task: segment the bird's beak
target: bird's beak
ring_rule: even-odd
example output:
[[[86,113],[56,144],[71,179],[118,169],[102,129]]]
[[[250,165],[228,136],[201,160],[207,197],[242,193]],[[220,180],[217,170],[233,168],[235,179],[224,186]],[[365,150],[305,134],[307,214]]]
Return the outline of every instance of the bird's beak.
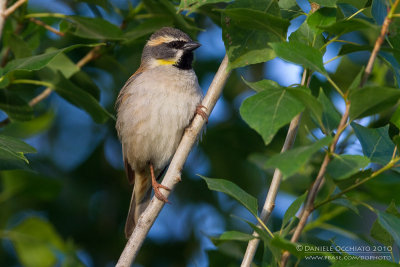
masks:
[[[184,43],[183,49],[187,51],[192,51],[196,49],[201,46],[201,44],[197,42],[191,41],[189,43],[188,41],[185,45]]]

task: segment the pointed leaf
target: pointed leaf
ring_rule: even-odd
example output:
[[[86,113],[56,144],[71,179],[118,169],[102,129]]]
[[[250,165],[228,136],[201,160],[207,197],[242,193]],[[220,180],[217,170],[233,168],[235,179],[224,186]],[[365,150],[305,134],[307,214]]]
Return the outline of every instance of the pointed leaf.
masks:
[[[369,158],[359,155],[337,155],[329,164],[327,168],[327,172],[333,179],[340,180],[347,178],[352,175],[358,172],[368,166],[370,162]]]
[[[92,95],[76,86],[76,85],[66,78],[59,72],[55,73],[50,71],[48,72],[42,72],[42,77],[53,85],[54,90],[61,96],[72,104],[84,110],[92,117],[95,122],[100,123],[105,123],[108,119],[113,117],[108,111],[103,108],[100,104]]]
[[[3,70],[1,79],[3,79],[5,75],[12,71],[21,70],[31,71],[38,70],[42,69],[44,67],[52,60],[61,53],[65,53],[71,50],[81,47],[92,47],[102,45],[100,44],[77,44],[68,47],[51,52],[33,56],[32,57],[16,59],[11,61],[7,64]]]
[[[277,56],[287,61],[303,66],[304,68],[308,68],[314,71],[320,72],[322,74],[326,76],[327,73],[323,65],[322,54],[319,50],[309,46],[302,43],[293,41],[293,42],[270,43],[269,45],[272,47]]]
[[[14,244],[18,257],[23,265],[29,267],[39,266],[48,267],[57,265],[57,254],[65,249],[65,246],[61,238],[51,224],[37,217],[32,217],[27,219],[26,219],[14,228],[12,230],[10,234],[12,243]]]
[[[332,137],[326,137],[317,141],[311,145],[302,147],[298,147],[287,151],[273,156],[267,160],[264,166],[266,168],[278,168],[286,178],[294,174],[300,170],[308,161],[311,156],[318,151],[323,147],[329,145],[332,140]]]
[[[23,169],[27,169],[28,160],[25,158],[24,153],[34,153],[37,151],[32,147],[19,139],[4,135],[0,135],[0,170]]]
[[[284,32],[287,30],[286,21],[280,18],[280,10],[276,1],[272,0],[239,0],[234,2],[225,8],[221,17],[222,35],[229,61],[229,69],[232,69],[258,63],[265,62],[274,58],[275,54],[270,47],[265,45],[270,42],[282,41],[282,38],[273,33],[269,30],[263,29],[244,28],[246,27],[238,17],[233,18],[228,15],[230,9],[249,9],[249,12],[255,12],[264,18],[271,18],[272,15],[276,21],[280,21],[279,23],[278,32]],[[233,11],[234,15],[239,15],[234,11]],[[282,35],[286,36],[286,33]]]
[[[320,89],[320,92],[318,98],[319,102],[322,104],[323,110],[322,117],[322,121],[323,125],[321,125],[326,133],[328,134],[332,133],[332,131],[338,127],[341,117],[339,113],[336,109],[332,102],[326,95],[322,89]]]
[[[0,109],[4,111],[12,121],[27,121],[31,120],[34,116],[33,112],[33,108],[29,106],[27,102],[21,98],[17,93],[10,90],[0,90]]]
[[[240,108],[240,113],[243,119],[255,130],[262,136],[266,145],[269,144],[276,133],[279,129],[290,122],[293,117],[294,117],[304,109],[304,105],[289,93],[287,90],[283,89],[271,88],[270,87],[244,100]]]
[[[307,196],[307,192],[306,191],[303,195],[299,196],[296,200],[292,202],[288,209],[286,211],[283,217],[282,224],[282,228],[287,224],[292,217],[294,217],[304,202]]]
[[[257,199],[252,196],[243,190],[235,184],[229,181],[222,179],[217,179],[200,176],[201,178],[205,180],[207,184],[209,189],[215,191],[222,192],[234,198],[246,208],[255,216],[257,216],[258,208]]]
[[[363,87],[363,88],[351,91],[349,97],[351,104],[349,117],[353,120],[357,118],[363,117],[377,113],[387,109],[395,104],[400,98],[400,90],[392,88],[384,87],[378,87],[373,86],[369,87]]]
[[[381,226],[389,233],[390,233],[397,245],[398,246],[400,246],[400,218],[396,216],[382,211],[378,211],[378,220]]]
[[[355,133],[361,144],[364,155],[368,157],[372,162],[374,162],[385,165],[390,161],[395,147],[388,134],[389,125],[379,128],[367,128],[353,122],[351,125]]]

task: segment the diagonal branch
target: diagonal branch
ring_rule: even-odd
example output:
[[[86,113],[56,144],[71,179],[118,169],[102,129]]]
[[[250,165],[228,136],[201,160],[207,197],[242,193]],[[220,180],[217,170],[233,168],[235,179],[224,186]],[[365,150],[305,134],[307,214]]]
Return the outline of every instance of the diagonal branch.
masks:
[[[27,1],[28,0],[19,0],[17,1],[12,5],[4,11],[3,16],[6,17],[7,17],[12,13],[19,7]]]
[[[164,205],[165,203],[153,197],[149,205],[140,217],[137,224],[122,253],[116,266],[119,267],[129,267],[137,255],[150,229]],[[163,180],[162,184],[172,189],[173,189],[180,180],[181,171],[189,153],[193,145],[196,141],[200,132],[204,125],[205,121],[198,114],[193,120],[190,126],[186,129],[181,141],[167,171]],[[202,104],[206,109],[207,114],[209,115],[221,94],[226,81],[230,73],[227,69],[228,65],[228,58],[226,54],[202,102]],[[168,198],[170,191],[163,190],[163,194]]]
[[[7,0],[0,0],[0,39],[1,39],[6,17],[4,14],[6,9],[7,4]]]

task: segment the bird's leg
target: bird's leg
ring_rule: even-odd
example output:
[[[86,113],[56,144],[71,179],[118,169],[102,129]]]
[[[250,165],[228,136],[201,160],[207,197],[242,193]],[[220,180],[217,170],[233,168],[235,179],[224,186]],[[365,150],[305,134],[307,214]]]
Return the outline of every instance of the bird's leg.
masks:
[[[170,190],[171,189],[161,184],[156,181],[156,178],[154,174],[154,169],[152,164],[150,162],[150,169],[152,181],[152,186],[154,190],[155,195],[158,199],[167,203],[169,203],[168,199],[160,192],[159,188],[162,188],[166,190]]]
[[[205,111],[202,110],[202,108],[206,109],[206,110],[208,109],[204,106],[200,104],[196,106],[196,114],[200,115],[206,122],[207,124],[208,122],[208,116]]]

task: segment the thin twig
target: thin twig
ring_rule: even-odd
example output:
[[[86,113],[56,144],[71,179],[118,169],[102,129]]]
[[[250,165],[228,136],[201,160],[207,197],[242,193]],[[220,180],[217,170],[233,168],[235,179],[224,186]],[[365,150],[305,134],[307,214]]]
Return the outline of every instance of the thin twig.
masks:
[[[116,266],[119,267],[129,267],[137,255],[146,237],[148,232],[153,224],[165,203],[153,197],[149,205],[140,217],[137,224],[122,253]],[[196,141],[200,132],[204,125],[205,121],[198,114],[193,120],[191,124],[186,130],[168,169],[163,180],[162,184],[172,189],[173,189],[180,180],[181,171],[188,155],[193,145]],[[220,96],[225,83],[230,74],[227,70],[228,64],[228,58],[225,56],[209,88],[205,97],[202,102],[202,104],[206,109],[207,115],[211,112]],[[167,198],[170,193],[170,191],[163,190],[163,193]]]
[[[311,188],[308,194],[307,199],[300,218],[299,222],[291,239],[291,242],[297,242],[305,226],[310,215],[313,211],[315,209],[314,205],[314,201],[318,193],[320,186],[324,179],[325,172],[332,155],[335,151],[336,146],[340,136],[349,123],[347,123],[350,107],[350,103],[347,99],[347,93],[344,97],[346,104],[346,109],[342,117],[333,141],[330,147],[329,152],[326,153],[318,174],[316,179]],[[363,87],[368,79],[369,76],[372,70],[373,65],[381,46],[388,31],[389,25],[391,21],[392,16],[397,6],[400,2],[400,0],[396,0],[391,9],[382,26],[380,35],[376,41],[372,52],[365,70],[363,78],[360,83],[359,87]],[[285,266],[290,255],[289,251],[285,251],[282,255],[280,267],[284,267]],[[348,188],[348,192],[349,191],[355,188]],[[383,167],[380,171],[384,171]],[[364,179],[362,183],[366,182]]]
[[[82,58],[82,59],[78,61],[76,65],[80,68],[82,67],[92,60],[96,59],[99,55],[98,52],[100,48],[101,47],[97,46],[93,48]],[[32,107],[36,105],[38,103],[45,99],[51,94],[52,90],[52,88],[48,87],[47,88],[29,102],[29,105]]]
[[[27,1],[28,0],[19,0],[16,2],[4,11],[3,16],[6,17],[7,17],[12,13],[19,7]]]
[[[282,175],[281,171],[277,168],[274,173],[264,205],[260,216],[261,220],[265,223],[267,222],[275,206],[275,201],[280,184],[282,179]],[[290,124],[288,132],[283,146],[280,153],[282,153],[288,150],[292,147],[296,137],[299,124],[300,124],[302,113],[293,118]],[[249,241],[245,254],[242,260],[241,266],[246,267],[250,266],[252,262],[258,246],[260,241],[257,237]],[[301,84],[303,86],[306,84],[307,72],[305,69],[303,72]],[[253,231],[253,236],[258,236],[257,232]],[[308,78],[307,85],[310,80]]]
[[[40,20],[34,18],[30,18],[30,21],[38,25],[43,27],[49,31],[54,33],[59,36],[64,37],[65,35],[64,33],[59,31],[56,29],[45,23]]]
[[[314,210],[341,197],[342,196],[358,187],[367,182],[378,176],[380,174],[395,167],[397,162],[400,161],[400,158],[394,158],[386,165],[380,169],[372,173],[369,177],[365,178],[360,181],[357,182],[333,196],[328,199],[321,202],[316,205],[315,204]]]
[[[346,124],[348,117],[350,107],[350,103],[348,101],[346,104],[346,109],[342,117],[333,141],[328,152],[326,153],[318,174],[308,194],[305,206],[301,215],[300,220],[291,239],[291,242],[297,242],[307,222],[309,216],[312,212],[314,208],[314,201],[322,183],[323,182],[325,173],[328,165],[331,159],[331,154],[330,152],[334,152],[337,142],[341,134],[346,127]],[[284,267],[285,266],[290,255],[289,251],[285,251],[282,255],[281,262],[280,266]]]
[[[0,39],[1,41],[2,33],[6,17],[5,15],[4,15],[7,4],[7,0],[0,0]]]

